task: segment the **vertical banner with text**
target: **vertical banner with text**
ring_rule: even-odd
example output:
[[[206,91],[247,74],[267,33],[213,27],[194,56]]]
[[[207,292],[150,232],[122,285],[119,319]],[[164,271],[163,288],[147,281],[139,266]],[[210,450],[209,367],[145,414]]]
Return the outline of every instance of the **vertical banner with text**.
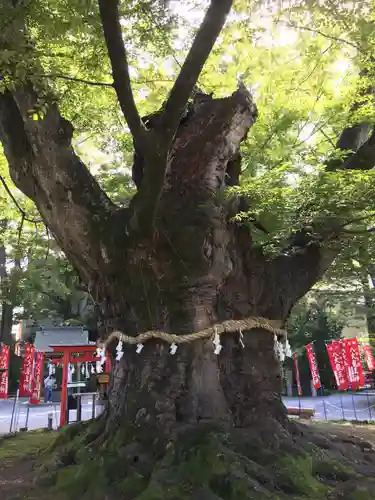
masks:
[[[8,376],[9,364],[10,350],[9,346],[3,345],[0,348],[0,399],[8,399]]]
[[[311,374],[314,387],[317,389],[321,388],[321,384],[317,363],[316,356],[314,351],[313,344],[307,344],[306,347],[307,356],[309,364]]]
[[[338,389],[343,391],[347,390],[349,386],[344,356],[343,349],[342,340],[335,340],[331,343],[326,346],[331,366],[335,377],[336,383]]]
[[[294,352],[293,355],[294,366],[295,370],[295,374],[297,386],[298,396],[302,396],[302,391],[300,375],[298,363],[298,357],[296,352]]]
[[[26,344],[25,346],[23,359],[20,376],[19,391],[19,397],[31,396],[31,384],[33,371],[34,357],[34,346],[31,344]]]
[[[358,342],[358,339],[354,338],[350,339],[344,339],[344,349],[346,366],[348,375],[349,385],[354,390],[364,386],[364,373],[361,360]]]
[[[30,404],[40,404],[40,397],[41,387],[43,375],[44,360],[44,356],[43,352],[37,351],[35,353],[35,361],[34,370],[31,387],[31,395],[29,401]]]
[[[366,363],[369,370],[371,371],[375,370],[375,362],[371,348],[369,345],[363,345],[362,347]]]

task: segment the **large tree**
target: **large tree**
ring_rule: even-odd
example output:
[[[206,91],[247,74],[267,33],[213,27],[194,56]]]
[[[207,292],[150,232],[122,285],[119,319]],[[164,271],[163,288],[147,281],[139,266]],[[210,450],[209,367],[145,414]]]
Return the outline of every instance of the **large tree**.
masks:
[[[257,120],[258,112],[252,96],[243,83],[229,97],[215,98],[196,89],[197,81],[233,8],[233,0],[211,0],[176,79],[159,111],[141,119],[132,90],[128,49],[132,41],[123,42],[124,16],[139,16],[133,5],[117,0],[99,0],[98,5],[74,3],[73,17],[81,14],[89,28],[78,43],[95,40],[97,53],[103,55],[103,41],[111,63],[113,82],[97,84],[113,88],[134,142],[133,178],[137,191],[128,206],[119,206],[108,197],[72,146],[73,124],[64,118],[45,78],[47,70],[42,49],[33,47],[32,35],[43,37],[40,26],[21,2],[6,0],[1,37],[3,88],[0,98],[0,137],[13,181],[19,189],[34,201],[45,223],[99,306],[104,324],[103,337],[116,329],[132,336],[150,329],[184,335],[203,330],[226,321],[262,317],[272,326],[283,326],[293,306],[322,276],[347,240],[344,229],[350,221],[348,210],[334,213],[332,206],[321,216],[307,220],[301,204],[301,221],[271,254],[255,243],[258,221],[237,219],[236,214],[257,211],[239,192],[228,199],[225,188],[239,186],[241,167],[240,146]],[[259,325],[250,331],[244,329],[244,348],[240,346],[238,327],[222,336],[223,349],[218,357],[214,352],[211,339],[184,344],[172,357],[166,343],[153,340],[146,343],[140,356],[133,346],[125,346],[125,354],[120,362],[114,364],[103,441],[119,427],[128,425],[143,429],[145,435],[170,438],[177,429],[209,423],[228,425],[232,428],[255,429],[257,435],[283,434],[288,427],[286,412],[280,397],[280,368],[274,347],[274,334]],[[349,124],[340,134],[332,159],[320,158],[329,173],[322,171],[314,180],[315,198],[303,201],[313,214],[319,209],[314,204],[319,196],[326,196],[334,172],[342,171],[347,183],[351,178],[347,171],[372,169],[375,161],[372,128],[367,121]],[[161,49],[165,44],[175,20],[162,10],[164,2],[140,2],[139,12],[157,16]],[[65,8],[49,3],[46,18],[67,15]],[[232,13],[241,16],[246,10],[247,2],[238,2]],[[103,39],[99,38],[97,19],[102,23]],[[144,33],[140,38],[146,47],[149,42]],[[141,57],[139,48],[130,57]]]

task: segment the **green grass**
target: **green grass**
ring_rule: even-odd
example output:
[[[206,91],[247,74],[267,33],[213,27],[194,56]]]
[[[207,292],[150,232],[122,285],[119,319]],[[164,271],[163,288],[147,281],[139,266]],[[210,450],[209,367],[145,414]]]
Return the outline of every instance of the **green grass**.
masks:
[[[42,451],[56,439],[56,432],[34,431],[28,431],[30,432],[20,433],[16,435],[7,435],[0,438],[0,460],[5,461],[10,459],[15,460],[23,457],[28,458],[31,456],[39,454]]]

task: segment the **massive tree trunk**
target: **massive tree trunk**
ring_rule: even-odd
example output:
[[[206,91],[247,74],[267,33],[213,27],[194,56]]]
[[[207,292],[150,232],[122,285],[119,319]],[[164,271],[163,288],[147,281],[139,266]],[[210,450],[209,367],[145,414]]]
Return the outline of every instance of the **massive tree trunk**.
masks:
[[[256,109],[245,89],[225,99],[209,100],[197,108],[179,129],[169,153],[165,186],[160,200],[155,230],[150,238],[129,226],[133,212],[142,202],[137,196],[129,210],[115,208],[104,196],[84,166],[74,154],[69,141],[61,142],[57,131],[63,122],[56,107],[51,108],[44,120],[33,122],[27,115],[33,93],[26,86],[12,95],[9,91],[0,97],[0,135],[8,158],[12,176],[17,185],[34,199],[44,219],[90,289],[101,310],[104,333],[117,328],[132,335],[152,328],[179,334],[197,331],[224,320],[260,316],[283,324],[296,300],[307,291],[323,271],[319,246],[309,246],[307,250],[292,256],[282,255],[269,261],[253,244],[248,226],[233,223],[233,203],[227,203],[223,193],[228,163],[238,152],[240,144],[256,117]],[[137,355],[134,347],[128,347],[121,362],[115,363],[108,410],[109,423],[142,421],[160,425],[167,432],[177,424],[211,421],[237,426],[263,425],[267,427],[285,423],[285,412],[280,399],[280,368],[274,351],[274,335],[264,330],[244,332],[244,349],[239,342],[239,332],[222,336],[223,351],[219,356],[214,354],[212,340],[200,341],[180,347],[175,356],[169,355],[169,346],[162,342],[149,341],[141,354]],[[21,125],[25,131],[22,149],[19,145]],[[16,122],[20,125],[14,134],[11,125]]]
[[[116,207],[104,193],[72,148],[73,126],[60,115],[57,104],[50,104],[43,118],[35,121],[30,115],[30,109],[36,109],[38,97],[30,81],[22,82],[0,94],[0,136],[13,181],[28,196],[33,199],[46,224],[90,291],[102,314],[104,335],[117,328],[131,335],[153,328],[174,333],[194,332],[225,320],[259,316],[283,324],[294,304],[320,277],[337,251],[312,242],[268,260],[259,249],[253,247],[251,231],[246,225],[232,222],[241,202],[227,201],[223,189],[238,182],[239,147],[256,119],[257,111],[250,94],[243,86],[230,97],[223,99],[197,99],[179,126],[180,119],[194,85],[231,8],[232,0],[213,0],[184,65],[154,128],[150,131],[140,120],[132,95],[116,0],[100,0],[100,11],[114,77],[114,87],[134,138],[135,146],[143,163],[137,177],[138,191],[129,209]],[[280,370],[274,348],[274,336],[264,329],[244,332],[244,349],[240,345],[237,333],[223,335],[223,351],[218,357],[214,354],[211,340],[195,342],[180,348],[175,356],[170,356],[166,343],[149,341],[140,356],[129,346],[121,362],[115,363],[108,409],[108,422],[137,421],[153,422],[166,429],[180,423],[221,422],[236,426],[250,426],[257,422],[267,427],[285,423],[285,412],[280,399]],[[17,43],[23,24],[9,25],[6,44]]]
[[[159,208],[156,228],[150,239],[129,227],[130,213],[141,201],[137,198],[129,210],[115,208],[104,196],[82,163],[77,159],[68,140],[62,141],[59,134],[63,121],[56,107],[52,107],[43,120],[35,122],[27,114],[33,99],[33,92],[25,87],[13,94],[6,92],[0,99],[0,133],[13,178],[17,185],[34,199],[44,219],[90,289],[101,309],[106,331],[117,328],[132,334],[151,328],[174,332],[192,332],[229,318],[237,319],[255,315],[283,322],[295,300],[306,289],[295,291],[295,285],[282,280],[281,273],[287,271],[287,262],[267,261],[260,252],[252,248],[251,234],[245,226],[238,226],[231,221],[221,191],[224,184],[227,166],[255,118],[255,108],[245,91],[239,91],[227,99],[213,100],[201,106],[179,130],[169,155],[167,177]],[[245,349],[240,350],[235,336],[222,339],[227,344],[221,357],[214,356],[211,342],[198,342],[191,346],[181,348],[175,357],[168,355],[167,345],[149,345],[139,357],[130,349],[117,369],[110,411],[111,415],[128,405],[114,402],[120,386],[132,385],[138,394],[137,383],[149,392],[148,386],[158,380],[163,372],[177,370],[176,377],[166,378],[160,389],[171,402],[180,398],[181,409],[169,410],[169,418],[175,412],[175,419],[229,419],[234,412],[238,421],[247,421],[238,407],[243,396],[230,389],[232,383],[246,391],[255,383],[245,375],[257,358],[250,346],[261,345],[268,363],[260,362],[254,373],[257,387],[271,394],[278,392],[277,367],[273,352],[274,336],[266,332],[255,332],[245,336]],[[166,385],[173,380],[178,385],[174,390],[166,391]],[[276,397],[265,397],[262,404],[270,404]],[[151,370],[149,366],[155,363],[160,368]],[[142,365],[142,377],[135,376]],[[280,415],[280,405],[278,401],[276,414]]]

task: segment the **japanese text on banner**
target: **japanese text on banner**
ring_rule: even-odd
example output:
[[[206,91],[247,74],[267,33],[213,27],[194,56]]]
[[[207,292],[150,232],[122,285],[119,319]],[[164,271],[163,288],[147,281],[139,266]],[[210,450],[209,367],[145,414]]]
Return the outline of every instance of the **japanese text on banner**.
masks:
[[[33,369],[34,359],[34,346],[30,344],[26,344],[25,347],[23,361],[21,370],[20,377],[19,393],[20,397],[31,396],[31,385]]]
[[[365,359],[369,370],[371,371],[375,370],[375,362],[371,348],[369,345],[363,345],[363,350]]]
[[[335,377],[337,388],[340,390],[347,390],[349,385],[348,382],[347,372],[344,359],[342,342],[339,340],[335,340],[331,343],[326,346],[331,366]]]
[[[364,373],[360,356],[358,341],[355,337],[351,339],[345,339],[344,344],[345,360],[346,364],[349,383],[350,387],[354,390],[364,386]]]
[[[307,355],[311,374],[314,386],[318,390],[321,386],[320,378],[315,354],[312,344],[308,344],[306,347]]]
[[[0,370],[1,368],[0,375],[0,399],[8,399],[8,374],[9,364],[10,348],[4,344],[0,349]]]
[[[43,374],[44,358],[44,353],[37,351],[35,355],[35,365],[34,372],[32,380],[31,389],[30,404],[40,404],[40,398],[41,386]]]

